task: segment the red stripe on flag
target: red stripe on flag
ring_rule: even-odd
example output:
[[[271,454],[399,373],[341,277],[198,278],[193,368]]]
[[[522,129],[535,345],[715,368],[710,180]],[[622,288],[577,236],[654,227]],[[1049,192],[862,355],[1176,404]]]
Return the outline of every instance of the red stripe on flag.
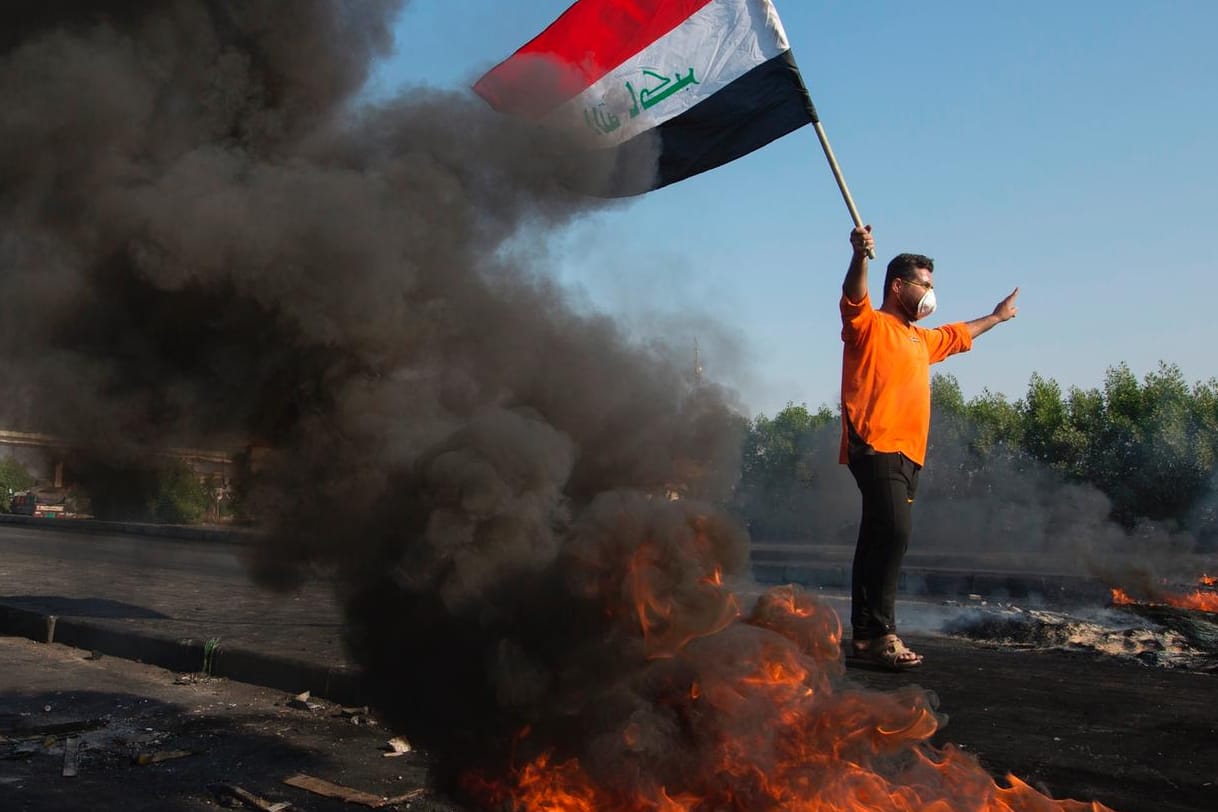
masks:
[[[608,72],[671,31],[712,0],[579,0],[540,34],[481,78],[473,89],[496,109],[504,112],[540,117],[604,77]]]

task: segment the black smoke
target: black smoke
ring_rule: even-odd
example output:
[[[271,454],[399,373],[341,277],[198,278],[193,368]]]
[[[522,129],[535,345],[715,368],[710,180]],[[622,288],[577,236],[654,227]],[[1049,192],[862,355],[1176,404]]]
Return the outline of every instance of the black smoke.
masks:
[[[634,685],[654,662],[734,616],[735,605],[715,581],[745,569],[745,538],[716,508],[734,482],[741,424],[720,390],[691,381],[686,349],[633,343],[610,319],[575,312],[558,288],[506,247],[534,242],[601,205],[573,190],[595,183],[603,170],[567,139],[497,114],[468,94],[413,89],[374,105],[357,101],[371,65],[394,45],[390,27],[403,2],[373,2],[172,0],[122,3],[8,3],[0,14],[0,331],[8,393],[1,416],[11,426],[80,438],[84,458],[133,459],[162,447],[259,446],[248,502],[266,534],[253,566],[259,581],[283,589],[315,576],[332,580],[346,608],[350,645],[386,715],[458,767],[495,755],[526,723],[560,732],[583,725],[590,713],[639,706]]]

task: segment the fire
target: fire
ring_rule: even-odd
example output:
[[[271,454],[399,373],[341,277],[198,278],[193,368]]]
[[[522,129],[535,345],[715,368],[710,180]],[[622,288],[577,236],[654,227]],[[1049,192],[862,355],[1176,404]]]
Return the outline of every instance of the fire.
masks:
[[[1198,589],[1190,594],[1175,596],[1169,596],[1168,600],[1169,604],[1177,607],[1213,613],[1218,613],[1218,593]]]
[[[1134,600],[1126,591],[1119,588],[1111,588],[1113,605],[1125,605],[1137,603],[1159,604],[1184,609],[1213,613],[1218,613],[1218,592],[1201,587],[1213,587],[1216,580],[1214,576],[1202,575],[1199,580],[1200,587],[1191,592],[1182,594],[1174,593],[1166,593],[1156,594],[1154,598],[1143,601]]]
[[[679,603],[663,558],[654,545],[645,543],[636,550],[629,563],[627,585],[634,612],[642,632],[648,656],[654,659],[671,657],[692,639],[717,632],[733,622],[741,613],[735,596],[724,584],[721,570],[715,566],[685,594],[683,605]],[[693,628],[682,622],[690,614],[699,616],[700,622]]]
[[[989,812],[1106,810],[1102,804],[1052,800],[1012,775],[1000,786],[972,756],[954,747],[939,748],[928,742],[941,724],[924,691],[912,686],[890,694],[865,691],[842,680],[840,620],[832,609],[793,586],[770,589],[747,618],[738,618],[709,634],[687,635],[667,660],[648,659],[652,671],[642,682],[652,703],[616,724],[617,736],[598,736],[595,747],[579,741],[573,747],[596,752],[596,758],[556,757],[552,747],[534,753],[502,780],[475,782],[475,799],[486,807],[521,812],[688,812],[786,810],[793,812],[864,812],[869,809],[908,812]],[[653,599],[643,601],[639,616],[642,635],[655,634],[654,615],[664,604]],[[648,718],[663,736],[639,723]]]

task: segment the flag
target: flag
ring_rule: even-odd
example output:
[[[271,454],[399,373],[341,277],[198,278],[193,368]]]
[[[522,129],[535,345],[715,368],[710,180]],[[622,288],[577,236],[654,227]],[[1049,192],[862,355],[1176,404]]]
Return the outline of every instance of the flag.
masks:
[[[612,196],[637,194],[668,185],[735,160],[816,119],[816,114],[794,60],[778,15],[771,0],[579,0],[540,34],[482,77],[473,87],[495,110],[531,118],[555,127],[581,131],[615,168],[603,192]]]

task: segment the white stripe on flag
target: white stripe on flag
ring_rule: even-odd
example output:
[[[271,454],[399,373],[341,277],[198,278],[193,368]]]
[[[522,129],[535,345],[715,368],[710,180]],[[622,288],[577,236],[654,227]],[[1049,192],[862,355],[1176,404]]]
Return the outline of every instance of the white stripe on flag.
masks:
[[[789,50],[787,38],[771,0],[713,0],[681,24],[544,118],[547,124],[570,129],[584,127],[595,133],[597,146],[613,147],[688,110],[757,66]]]

